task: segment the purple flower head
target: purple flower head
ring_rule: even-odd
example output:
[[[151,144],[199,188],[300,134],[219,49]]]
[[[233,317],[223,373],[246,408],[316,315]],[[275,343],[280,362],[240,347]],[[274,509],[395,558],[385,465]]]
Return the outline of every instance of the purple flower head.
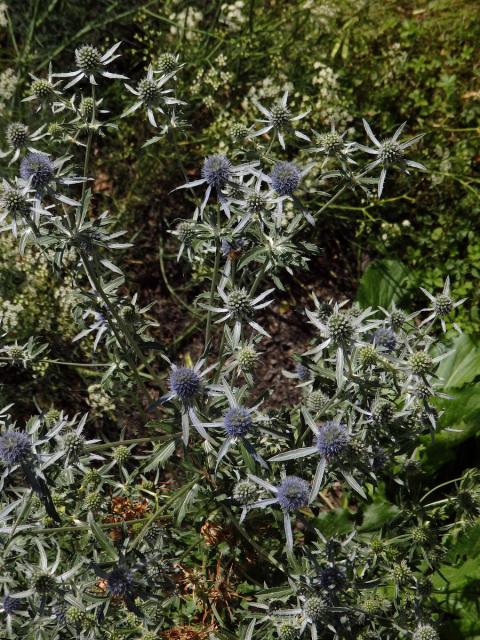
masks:
[[[202,170],[202,177],[206,180],[207,184],[218,189],[224,188],[231,174],[231,169],[232,167],[231,163],[226,156],[220,155],[213,155],[206,158]]]
[[[67,609],[65,605],[64,604],[60,604],[55,606],[52,611],[56,621],[61,624],[64,625],[66,624],[66,617]]]
[[[331,567],[326,567],[320,570],[319,577],[319,582],[321,587],[328,590],[341,590],[345,588],[346,584],[346,577],[343,569],[339,567],[335,566],[329,566]]]
[[[292,195],[299,185],[301,179],[301,175],[300,171],[294,163],[283,161],[276,164],[271,173],[271,183],[274,190],[281,196],[285,196]]]
[[[0,436],[0,459],[8,465],[13,465],[19,462],[23,462],[28,458],[32,451],[31,442],[29,437],[27,434],[14,430],[10,430]]]
[[[20,607],[20,601],[11,597],[8,595],[4,597],[2,604],[5,614],[10,615],[14,614]]]
[[[120,567],[116,567],[107,575],[107,586],[113,596],[124,596],[128,594],[133,585],[133,576],[131,572],[124,568]]]
[[[295,373],[301,381],[307,381],[311,379],[311,373],[309,369],[304,365],[300,363],[298,363],[295,368]]]
[[[243,437],[249,432],[253,425],[253,421],[250,412],[244,407],[239,406],[230,408],[224,415],[224,428],[227,434],[232,437]]]
[[[373,341],[376,346],[382,347],[389,352],[393,351],[397,345],[397,340],[395,332],[391,329],[382,327],[377,329],[373,335]]]
[[[287,476],[277,488],[277,500],[283,510],[290,512],[295,512],[300,508],[307,505],[310,491],[308,483],[304,480],[296,476]]]
[[[29,153],[22,161],[20,167],[20,174],[22,179],[26,181],[30,181],[31,186],[38,191],[40,191],[48,186],[54,175],[54,165],[47,155],[42,153]]]
[[[316,441],[316,447],[321,454],[327,458],[332,458],[336,457],[344,451],[349,441],[349,435],[345,426],[328,420],[319,430]]]
[[[169,380],[170,388],[183,403],[189,404],[198,393],[201,387],[201,380],[199,376],[192,368],[184,367],[177,367],[172,370]]]

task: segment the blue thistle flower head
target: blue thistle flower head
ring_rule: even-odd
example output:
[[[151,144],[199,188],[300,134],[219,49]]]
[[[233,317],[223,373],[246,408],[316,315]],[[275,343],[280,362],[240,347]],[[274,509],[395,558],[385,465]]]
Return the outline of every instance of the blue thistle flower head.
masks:
[[[393,351],[397,345],[397,338],[395,332],[389,328],[381,327],[374,332],[373,337],[373,341],[376,346],[382,347],[389,352]]]
[[[280,505],[285,511],[294,512],[300,508],[308,504],[309,494],[310,491],[308,483],[304,480],[296,476],[287,476],[277,488],[277,500]]]
[[[349,441],[349,435],[345,426],[328,420],[319,431],[316,441],[316,446],[319,452],[327,458],[335,458],[343,452],[347,446]]]
[[[319,581],[321,587],[328,590],[341,590],[345,588],[347,582],[344,570],[341,568],[336,566],[324,567],[326,568],[321,569],[318,577]]]
[[[30,455],[32,451],[31,440],[27,434],[14,430],[10,430],[0,436],[0,459],[8,465],[13,465],[19,462],[25,461]]]
[[[18,599],[15,599],[8,595],[4,597],[2,604],[5,614],[10,615],[14,614],[20,607],[20,603]]]
[[[221,248],[220,246],[221,253],[224,258],[227,258],[232,250],[233,250],[233,246],[227,239],[223,238],[221,241]]]
[[[239,406],[237,407],[233,407],[227,411],[224,417],[224,428],[227,434],[232,437],[243,437],[249,432],[253,425],[252,417],[250,411],[243,407]]]
[[[133,576],[131,572],[122,567],[116,567],[107,575],[107,586],[113,596],[124,596],[128,594],[133,585]]]
[[[53,608],[53,614],[57,622],[63,625],[65,625],[67,620],[66,617],[67,610],[66,606],[62,603],[62,604],[58,605]]]
[[[206,158],[202,170],[202,177],[206,180],[207,184],[218,189],[224,188],[231,174],[231,163],[225,155],[213,155]]]
[[[290,162],[283,161],[276,164],[272,171],[270,176],[273,189],[281,196],[292,195],[299,185],[301,179],[301,175],[300,171],[296,165]]]
[[[298,363],[295,368],[295,373],[298,377],[300,381],[306,381],[310,380],[312,376],[310,370],[304,365],[300,363]]]
[[[201,380],[199,376],[192,368],[184,367],[177,367],[172,370],[169,380],[170,388],[183,403],[187,404],[191,403],[195,396],[197,395],[201,388]]]
[[[22,161],[20,167],[20,174],[23,180],[28,181],[29,179],[33,188],[39,191],[48,186],[54,175],[54,165],[47,155],[42,153],[29,153]]]

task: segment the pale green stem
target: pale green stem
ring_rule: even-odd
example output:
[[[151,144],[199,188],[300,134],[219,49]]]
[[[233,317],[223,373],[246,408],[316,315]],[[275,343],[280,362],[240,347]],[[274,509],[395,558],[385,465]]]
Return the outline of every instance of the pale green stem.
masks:
[[[209,302],[209,306],[212,307],[214,303],[220,263],[220,257],[221,249],[220,236],[221,214],[219,207],[217,213],[217,219],[215,233],[215,259],[210,291]],[[212,315],[212,311],[208,309],[205,337],[205,348],[206,350],[210,342],[211,336]]]
[[[43,363],[84,368],[88,368],[103,367],[107,368],[111,365],[107,363],[92,363],[70,362],[57,360],[45,359],[36,359],[36,362]],[[4,357],[0,357],[0,361],[11,362],[15,361],[15,358]]]
[[[132,439],[115,441],[106,443],[90,445],[84,449],[89,452],[93,451],[106,450],[113,448],[135,444],[140,444],[160,441],[175,437],[174,434],[165,434],[158,436],[153,436],[142,438],[136,438]]]

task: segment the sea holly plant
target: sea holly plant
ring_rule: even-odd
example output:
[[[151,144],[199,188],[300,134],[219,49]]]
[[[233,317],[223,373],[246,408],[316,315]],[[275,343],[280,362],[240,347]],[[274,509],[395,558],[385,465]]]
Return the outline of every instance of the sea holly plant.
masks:
[[[426,294],[432,304],[418,311],[391,306],[363,309],[345,299],[336,301],[305,294],[296,310],[309,342],[284,373],[262,381],[262,362],[276,328],[281,302],[308,269],[319,248],[304,237],[333,203],[353,192],[382,195],[389,169],[424,168],[404,154],[421,136],[400,143],[403,125],[381,143],[366,123],[364,127],[375,148],[366,147],[332,125],[326,132],[309,131],[308,112],[291,111],[286,94],[270,107],[257,104],[262,114],[260,129],[248,128],[235,150],[209,149],[187,169],[178,162],[178,183],[170,186],[184,217],[171,232],[177,262],[195,274],[198,297],[189,305],[174,292],[183,309],[194,317],[192,347],[185,347],[186,337],[160,342],[154,304],[129,288],[127,261],[117,265],[135,241],[100,204],[95,181],[100,138],[124,123],[116,115],[145,116],[164,144],[176,149],[172,126],[181,108],[188,117],[188,96],[176,97],[182,62],[169,52],[150,62],[139,78],[129,78],[122,108],[112,115],[108,93],[99,95],[106,81],[123,80],[120,43],[105,51],[85,42],[75,50],[75,71],[49,72],[47,80],[35,77],[26,102],[43,106],[33,112],[31,125],[8,125],[13,157],[0,197],[3,232],[18,238],[19,249],[41,257],[58,279],[74,288],[72,350],[77,360],[63,360],[55,342],[41,346],[36,335],[22,346],[5,328],[0,363],[16,375],[46,364],[89,372],[87,389],[81,387],[92,413],[63,411],[44,405],[41,393],[31,404],[29,419],[16,404],[0,411],[0,540],[2,637],[31,640],[195,638],[293,640],[395,639],[438,640],[442,623],[446,541],[468,535],[480,512],[478,478],[472,473],[428,489],[422,486],[422,451],[441,428],[447,395],[441,390],[440,364],[450,353],[439,349],[435,320],[445,321],[464,300],[453,300],[448,277],[442,294]],[[118,404],[124,413],[113,429],[105,418]],[[289,402],[280,407],[275,391],[289,386]],[[201,635],[191,636],[192,619]]]

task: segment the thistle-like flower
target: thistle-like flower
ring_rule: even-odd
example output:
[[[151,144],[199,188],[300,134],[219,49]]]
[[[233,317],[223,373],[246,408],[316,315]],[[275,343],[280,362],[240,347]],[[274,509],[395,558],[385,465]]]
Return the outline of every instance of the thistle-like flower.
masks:
[[[57,113],[64,108],[65,104],[61,101],[54,101],[63,94],[57,88],[61,81],[54,82],[52,70],[52,65],[50,64],[47,78],[39,78],[31,73],[29,74],[32,79],[29,95],[21,101],[24,102],[35,102],[39,104],[36,109],[37,113],[44,106],[52,106],[52,113]]]
[[[263,508],[277,503],[281,507],[284,517],[284,526],[286,538],[286,543],[289,550],[293,549],[293,536],[291,524],[290,515],[307,506],[310,491],[308,483],[300,477],[294,476],[288,476],[284,477],[280,484],[276,486],[254,475],[247,476],[254,482],[271,493],[273,497],[261,500],[253,504],[251,508]]]
[[[85,178],[81,177],[68,175],[68,168],[64,166],[70,157],[65,156],[55,160],[51,160],[47,154],[41,153],[29,153],[22,161],[20,167],[20,175],[23,181],[35,192],[35,196],[38,201],[47,195],[71,206],[80,206],[79,202],[68,197],[62,194],[58,191],[58,185],[66,185],[77,184],[85,181]]]
[[[112,73],[106,70],[107,66],[120,56],[115,53],[122,42],[118,42],[102,55],[98,49],[93,45],[87,44],[81,46],[75,50],[75,58],[77,69],[70,72],[52,74],[56,77],[65,78],[72,78],[72,80],[65,85],[64,89],[68,89],[79,82],[86,77],[92,85],[96,85],[99,76],[111,79],[128,79],[123,75]]]
[[[311,141],[306,135],[296,129],[294,124],[306,116],[311,111],[309,110],[293,117],[288,105],[288,91],[285,91],[283,97],[269,109],[265,108],[256,100],[252,101],[266,118],[256,120],[264,125],[257,131],[250,134],[250,137],[257,137],[265,134],[269,132],[273,129],[280,143],[282,149],[285,149],[285,133],[288,132],[299,138],[307,141]]]
[[[298,167],[292,162],[283,161],[276,164],[273,169],[270,176],[270,183],[275,192],[282,196],[291,196],[297,189],[300,183],[302,175]]]
[[[332,120],[330,131],[321,133],[314,131],[315,137],[314,143],[317,145],[311,149],[312,152],[321,154],[327,156],[336,156],[344,160],[353,161],[347,156],[354,150],[355,143],[350,142],[346,143],[344,139],[348,131],[344,131],[342,135],[337,131],[334,123]]]
[[[132,572],[125,568],[119,566],[113,568],[111,572],[108,573],[106,579],[108,589],[114,597],[123,597],[129,594],[134,584],[133,576]]]
[[[21,604],[19,600],[8,595],[3,598],[2,605],[3,612],[8,616],[14,614],[20,608]]]
[[[374,321],[364,322],[373,313],[369,307],[359,315],[355,316],[343,310],[336,303],[333,310],[325,322],[319,319],[318,311],[311,311],[306,308],[306,314],[312,324],[320,330],[321,336],[327,339],[302,355],[313,355],[319,358],[324,350],[329,347],[334,347],[336,350],[336,371],[337,383],[341,386],[344,380],[344,364],[345,356],[349,354],[353,346],[358,343],[361,344],[361,335],[377,327],[378,322]],[[314,298],[315,303],[318,309],[318,300]]]
[[[124,117],[134,112],[143,106],[147,113],[147,117],[150,123],[154,127],[158,127],[155,117],[155,111],[163,115],[165,113],[162,106],[184,104],[185,103],[169,95],[174,90],[170,89],[163,89],[163,87],[170,79],[174,77],[178,70],[177,68],[170,72],[157,78],[154,77],[154,68],[150,65],[147,72],[147,76],[141,80],[135,89],[127,83],[124,87],[139,99],[126,111],[121,115]]]
[[[372,341],[375,346],[385,350],[386,352],[390,352],[394,351],[397,345],[397,337],[394,331],[387,327],[381,327],[375,331],[372,337]]]
[[[265,300],[274,290],[274,288],[269,289],[252,299],[245,289],[233,288],[228,295],[223,288],[219,286],[218,291],[219,295],[225,303],[225,307],[213,307],[209,305],[201,305],[206,309],[214,313],[222,314],[222,317],[215,322],[218,323],[230,320],[234,320],[234,328],[233,332],[237,342],[241,334],[242,322],[246,322],[255,331],[269,338],[269,334],[256,322],[251,319],[255,312],[265,308],[271,304],[273,300]]]
[[[421,310],[423,312],[427,311],[432,313],[419,324],[421,326],[433,320],[439,318],[443,332],[447,330],[445,319],[455,309],[464,303],[467,298],[463,298],[457,301],[456,301],[451,297],[450,288],[450,279],[448,275],[444,284],[443,291],[435,296],[422,287],[420,288],[430,301],[432,305]],[[462,333],[461,329],[455,321],[452,325],[458,333]]]
[[[212,395],[216,393],[214,389],[211,385],[207,385],[204,380],[205,376],[217,366],[217,362],[202,370],[205,363],[205,359],[199,360],[193,367],[179,366],[173,363],[165,356],[162,357],[171,365],[171,370],[169,378],[169,383],[170,391],[162,397],[162,402],[167,402],[173,400],[180,402],[183,440],[186,446],[189,440],[189,427],[191,422],[200,435],[206,440],[211,442],[211,438],[206,431],[204,425],[197,415],[196,410],[196,405],[203,394]]]
[[[97,439],[85,439],[83,432],[84,426],[85,426],[88,414],[84,414],[75,429],[70,428],[61,438],[60,443],[62,448],[65,453],[65,467],[69,467],[71,464],[79,461],[88,446],[100,441]],[[93,459],[91,456],[89,460],[104,460],[101,456],[94,454]]]
[[[0,158],[4,158],[10,155],[12,156],[9,163],[10,165],[17,160],[23,150],[27,150],[33,153],[37,153],[39,151],[31,145],[32,143],[44,137],[45,133],[42,133],[46,125],[43,125],[32,133],[30,133],[28,126],[20,122],[12,122],[7,127],[5,133],[6,140],[9,150],[5,151],[0,150]]]
[[[14,430],[10,430],[3,433],[0,437],[0,458],[6,465],[11,466],[20,463],[26,463],[32,454],[32,446],[30,437],[26,433]]]
[[[302,169],[293,163],[286,161],[281,161],[274,166],[270,175],[265,178],[271,187],[274,194],[278,196],[276,216],[277,224],[281,221],[283,214],[283,207],[285,200],[292,200],[294,204],[300,211],[310,224],[314,225],[314,220],[311,214],[305,209],[300,201],[295,194],[303,178],[310,170],[312,166],[311,163]],[[317,192],[323,195],[328,195],[323,192]]]
[[[225,434],[225,440],[221,446],[217,456],[216,469],[222,460],[227,454],[231,446],[240,441],[255,461],[265,467],[267,466],[262,457],[258,454],[253,446],[247,438],[257,429],[257,423],[263,419],[261,416],[255,415],[260,404],[258,404],[251,408],[248,408],[243,405],[240,397],[236,398],[232,389],[224,378],[222,388],[230,408],[224,413],[222,421],[207,423],[201,425],[205,428],[222,428]]]
[[[316,498],[320,490],[328,462],[335,462],[338,469],[350,486],[366,500],[365,493],[348,469],[343,466],[341,457],[348,449],[350,435],[346,426],[336,421],[329,421],[322,425],[317,425],[309,412],[304,409],[302,411],[306,422],[314,436],[314,445],[284,452],[270,458],[268,462],[282,462],[314,455],[321,456],[317,466],[308,501],[312,503]]]
[[[278,629],[286,628],[288,630],[285,638],[295,640],[304,637],[304,632],[308,628],[312,640],[318,640],[318,625],[324,621],[329,611],[329,605],[327,600],[315,593],[298,593],[296,606],[286,609],[278,608],[274,610],[273,614],[278,624],[281,619],[285,622]],[[254,606],[268,611],[268,605],[256,602]]]
[[[21,596],[26,597],[37,594],[44,598],[48,594],[54,594],[60,585],[64,587],[66,583],[78,573],[85,561],[83,559],[62,573],[56,574],[61,562],[61,557],[59,552],[52,564],[50,565],[44,548],[41,541],[37,538],[35,542],[39,551],[39,566],[29,566],[28,583],[32,586],[27,590],[22,592]]]
[[[439,640],[440,636],[433,626],[429,624],[420,624],[415,630],[413,634],[413,640]]]
[[[0,193],[0,221],[4,221],[9,216],[12,220],[12,230],[14,235],[17,236],[17,227],[30,213],[35,202],[31,194],[31,190],[28,184],[21,183],[17,178],[13,184],[9,183],[3,178]]]
[[[179,222],[174,230],[168,232],[177,237],[180,241],[180,246],[177,255],[177,261],[179,261],[185,250],[190,261],[192,258],[192,251],[191,251],[193,242],[197,235],[198,228],[195,222],[188,220],[184,220]]]
[[[382,194],[387,173],[390,168],[395,167],[404,173],[409,174],[408,168],[413,168],[426,171],[426,167],[420,163],[415,161],[409,160],[405,157],[405,150],[420,140],[424,134],[420,134],[402,143],[398,140],[406,124],[406,121],[398,128],[391,138],[386,139],[380,142],[373,132],[367,121],[363,119],[364,128],[369,138],[375,146],[372,148],[357,143],[356,147],[370,154],[377,156],[377,159],[367,165],[365,173],[370,171],[378,166],[382,166],[378,184],[378,198]]]
[[[175,55],[169,52],[165,52],[159,56],[154,69],[162,75],[166,75],[171,73],[180,68],[179,59],[179,54]]]
[[[200,213],[202,214],[213,190],[215,191],[219,204],[229,219],[231,215],[229,197],[223,192],[229,187],[238,187],[240,180],[251,175],[261,175],[256,168],[258,162],[246,163],[234,166],[226,156],[218,154],[206,157],[201,172],[202,178],[185,184],[178,187],[174,190],[190,188],[202,185],[207,185],[204,198],[200,207]]]
[[[331,421],[328,421],[319,429],[315,445],[318,452],[328,460],[336,458],[346,450],[349,440],[349,434],[347,428],[342,424]]]

